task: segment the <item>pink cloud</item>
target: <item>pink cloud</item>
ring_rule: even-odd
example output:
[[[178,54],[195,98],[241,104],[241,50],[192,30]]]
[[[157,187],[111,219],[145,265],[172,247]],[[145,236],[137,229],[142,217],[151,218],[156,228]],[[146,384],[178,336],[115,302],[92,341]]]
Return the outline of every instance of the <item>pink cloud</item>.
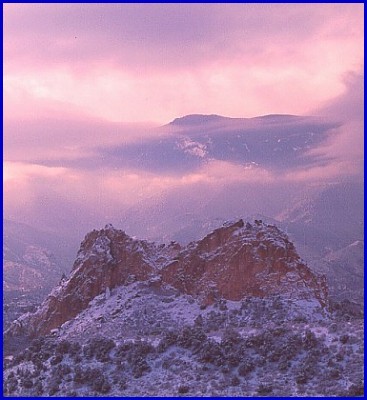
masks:
[[[179,115],[195,112],[225,114],[231,116],[251,116],[268,113],[306,113],[316,105],[342,92],[341,76],[346,71],[358,68],[363,61],[363,6],[342,4],[211,4],[207,5],[195,4],[6,4],[4,8],[4,42],[5,104],[12,98],[17,109],[22,109],[25,103],[19,96],[14,100],[16,90],[24,92],[30,99],[57,104],[80,112],[114,121],[152,120],[165,123]]]
[[[343,92],[337,97],[326,102],[318,109],[314,110],[314,112],[343,122],[340,128],[336,129],[326,142],[322,145],[310,152],[311,155],[319,156],[334,160],[335,165],[341,164],[339,168],[339,175],[350,174],[356,174],[363,177],[364,155],[364,77],[362,73],[358,71],[346,73],[343,78],[344,88]]]
[[[267,54],[272,50],[274,55],[280,48],[284,49],[283,54],[291,50],[302,53],[301,47],[313,39],[321,40],[325,37],[332,38],[336,36],[351,39],[359,39],[363,29],[363,4],[357,4],[222,4],[7,4],[4,9],[5,49],[14,59],[28,56],[28,69],[30,60],[58,64],[63,62],[77,64],[84,61],[89,64],[105,60],[117,62],[121,68],[140,65],[145,71],[151,67],[182,69],[190,66],[222,59],[238,58],[244,55],[252,57]],[[295,46],[295,40],[300,49]]]

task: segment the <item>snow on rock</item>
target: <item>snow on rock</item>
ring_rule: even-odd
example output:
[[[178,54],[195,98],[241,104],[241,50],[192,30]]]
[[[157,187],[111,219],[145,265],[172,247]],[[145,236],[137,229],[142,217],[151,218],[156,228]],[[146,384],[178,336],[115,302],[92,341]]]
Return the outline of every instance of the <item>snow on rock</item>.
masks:
[[[129,287],[134,292],[139,285],[144,284],[157,293],[175,293],[181,301],[167,296],[167,319],[172,308],[174,317],[186,322],[198,316],[198,310],[224,299],[237,302],[246,297],[265,298],[278,295],[291,300],[293,304],[292,313],[309,315],[316,314],[321,318],[327,306],[327,288],[324,278],[315,276],[301,260],[289,238],[275,226],[266,224],[259,220],[245,224],[242,219],[234,222],[229,222],[197,242],[193,242],[184,247],[175,242],[165,245],[131,238],[124,232],[109,225],[99,231],[95,230],[87,234],[82,243],[69,278],[61,282],[51,293],[35,314],[27,316],[21,325],[25,335],[35,336],[45,334],[73,319],[97,301],[101,301],[100,295],[110,304],[117,289]],[[126,300],[124,304],[124,315],[129,316],[129,304],[141,303],[141,309],[150,314],[149,306],[151,299],[142,295],[136,300]],[[19,333],[19,326],[9,328],[7,334]],[[190,302],[195,305],[189,307]]]

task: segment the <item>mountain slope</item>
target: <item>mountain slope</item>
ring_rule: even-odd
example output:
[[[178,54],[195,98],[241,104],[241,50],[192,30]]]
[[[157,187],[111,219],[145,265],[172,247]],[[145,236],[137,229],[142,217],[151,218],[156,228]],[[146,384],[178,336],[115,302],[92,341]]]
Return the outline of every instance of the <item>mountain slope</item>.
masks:
[[[3,240],[3,287],[5,292],[29,292],[48,293],[52,288],[60,279],[63,273],[69,273],[72,260],[76,252],[73,245],[67,239],[56,234],[39,230],[24,224],[9,220],[4,219],[3,224],[4,235]]]

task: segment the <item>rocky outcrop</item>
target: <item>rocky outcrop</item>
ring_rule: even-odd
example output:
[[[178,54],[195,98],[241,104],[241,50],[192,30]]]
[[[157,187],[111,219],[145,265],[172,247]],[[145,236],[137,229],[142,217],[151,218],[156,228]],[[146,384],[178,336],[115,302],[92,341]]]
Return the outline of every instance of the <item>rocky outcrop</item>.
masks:
[[[110,225],[101,230],[89,233],[82,243],[69,278],[63,281],[51,293],[36,313],[23,316],[11,326],[7,333],[11,335],[23,333],[32,336],[48,333],[74,317],[87,307],[92,299],[104,292],[108,293],[116,286],[127,285],[135,281],[151,280],[160,285],[171,285],[184,294],[191,294],[204,305],[211,304],[219,298],[230,300],[239,300],[246,296],[265,297],[271,295],[285,295],[292,299],[317,301],[320,307],[325,307],[327,303],[327,289],[325,279],[314,275],[300,259],[293,245],[284,233],[274,226],[257,221],[252,225],[239,220],[214,231],[198,242],[194,242],[183,248],[177,242],[172,242],[168,245],[161,245],[131,238],[125,232],[115,229]]]
[[[198,242],[193,243],[186,248],[173,263],[164,268],[162,272],[163,279],[182,291],[199,297],[204,304],[209,304],[219,297],[235,301],[247,296],[265,297],[270,295],[285,294],[291,298],[305,299],[316,298],[322,307],[326,307],[327,297],[327,288],[325,277],[317,277],[311,271],[301,260],[287,236],[274,226],[264,224],[260,221],[255,221],[254,225],[246,224],[241,220],[230,225],[217,229]]]

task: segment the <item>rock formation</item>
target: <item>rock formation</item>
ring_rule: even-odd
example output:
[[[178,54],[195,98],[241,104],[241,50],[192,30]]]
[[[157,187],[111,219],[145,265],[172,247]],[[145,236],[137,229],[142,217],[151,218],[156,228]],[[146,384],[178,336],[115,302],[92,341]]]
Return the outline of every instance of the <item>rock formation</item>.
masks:
[[[60,326],[88,307],[90,301],[98,295],[121,285],[128,285],[133,282],[151,280],[157,285],[170,285],[178,289],[180,293],[193,295],[204,306],[212,303],[220,298],[237,301],[246,296],[265,297],[271,295],[282,295],[294,300],[316,301],[322,309],[327,306],[327,287],[324,277],[315,276],[307,266],[302,262],[293,245],[277,227],[257,221],[252,225],[240,220],[217,229],[198,242],[193,242],[183,248],[176,242],[164,245],[131,238],[124,232],[109,225],[98,231],[94,230],[87,235],[82,243],[69,278],[61,282],[51,293],[36,313],[23,316],[10,327],[6,334],[11,335],[24,334],[30,336],[43,335]]]

